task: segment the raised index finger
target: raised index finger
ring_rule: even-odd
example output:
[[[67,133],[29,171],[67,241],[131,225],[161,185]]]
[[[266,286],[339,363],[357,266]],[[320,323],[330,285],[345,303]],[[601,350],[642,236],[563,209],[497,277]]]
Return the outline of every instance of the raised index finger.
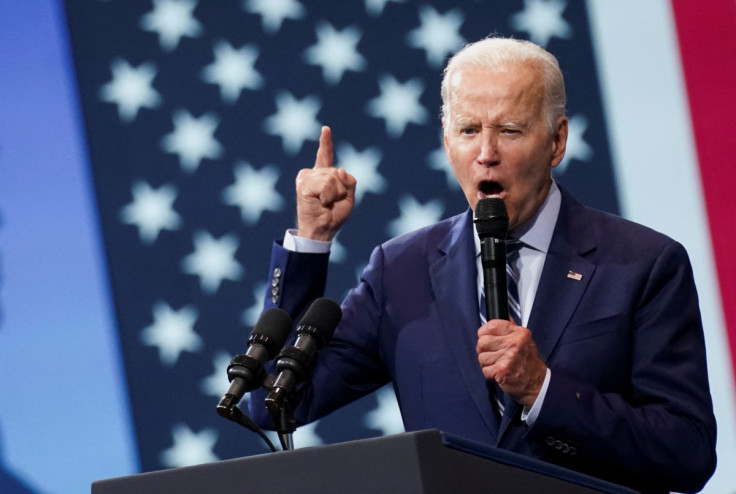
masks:
[[[327,126],[322,126],[319,142],[319,146],[316,157],[314,168],[328,168],[333,166],[333,145],[331,133],[331,129]]]

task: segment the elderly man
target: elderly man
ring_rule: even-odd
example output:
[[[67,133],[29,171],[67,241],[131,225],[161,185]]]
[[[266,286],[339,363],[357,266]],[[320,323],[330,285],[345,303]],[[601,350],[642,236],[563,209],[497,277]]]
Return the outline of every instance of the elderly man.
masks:
[[[530,42],[491,37],[465,47],[449,61],[442,84],[444,144],[447,156],[470,207],[468,211],[431,226],[393,239],[375,249],[359,283],[343,303],[343,317],[330,344],[321,353],[296,414],[300,422],[312,421],[392,381],[407,431],[434,428],[561,465],[646,492],[698,491],[715,470],[715,424],[707,377],[704,341],[695,286],[686,252],[680,244],[645,227],[582,206],[552,180],[551,171],[564,157],[568,128],[563,77],[554,56]],[[301,170],[296,183],[298,229],[287,232],[283,245],[274,245],[271,273],[281,295],[267,298],[267,306],[279,306],[295,316],[323,292],[330,241],[353,209],[356,180],[344,170],[333,167],[331,131],[324,127],[314,168]],[[522,243],[512,267],[518,278],[520,319],[481,321],[479,314],[481,287],[479,245],[471,216],[478,200],[493,195],[503,199],[508,210],[510,234]],[[510,398],[502,408],[491,390],[497,386]],[[253,400],[251,412],[263,419],[263,405]]]

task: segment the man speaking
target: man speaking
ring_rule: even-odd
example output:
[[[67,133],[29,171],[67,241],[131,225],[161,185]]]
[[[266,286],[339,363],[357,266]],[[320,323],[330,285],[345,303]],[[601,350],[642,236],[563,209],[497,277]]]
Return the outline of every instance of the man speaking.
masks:
[[[490,37],[465,47],[448,62],[442,83],[442,121],[445,152],[469,205],[468,211],[412,233],[398,237],[376,247],[358,285],[342,303],[343,316],[330,343],[322,351],[295,414],[300,423],[312,421],[392,381],[407,431],[433,428],[543,460],[650,493],[699,491],[714,472],[716,427],[708,384],[704,341],[696,291],[687,254],[680,244],[643,226],[583,206],[552,179],[551,171],[564,157],[568,132],[564,81],[556,58],[532,42]],[[324,127],[314,167],[300,171],[296,182],[298,226],[274,246],[271,270],[275,291],[267,296],[266,306],[279,306],[295,317],[323,293],[330,242],[353,210],[356,179],[333,164],[331,129]],[[509,301],[515,306],[508,319],[485,319],[483,268],[473,214],[479,200],[501,198],[508,216],[507,261]],[[254,399],[250,405],[252,414],[267,423],[262,400]]]

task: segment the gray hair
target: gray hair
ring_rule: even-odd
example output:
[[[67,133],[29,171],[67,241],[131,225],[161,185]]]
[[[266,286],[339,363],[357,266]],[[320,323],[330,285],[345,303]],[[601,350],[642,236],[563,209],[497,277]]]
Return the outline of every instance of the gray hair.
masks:
[[[457,70],[466,67],[477,67],[498,70],[505,70],[512,67],[528,63],[534,64],[541,72],[544,95],[543,106],[549,129],[553,130],[559,117],[565,115],[566,98],[564,80],[558,61],[552,54],[539,46],[529,41],[498,37],[489,37],[474,43],[470,43],[460,50],[450,59],[445,69],[441,86],[441,94],[442,100],[441,117],[443,121],[449,113],[449,83],[451,75]]]

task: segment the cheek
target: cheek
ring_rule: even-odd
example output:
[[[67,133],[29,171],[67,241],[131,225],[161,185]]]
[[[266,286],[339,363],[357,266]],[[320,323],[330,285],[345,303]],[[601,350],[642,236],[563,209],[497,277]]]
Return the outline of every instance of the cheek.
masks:
[[[470,166],[459,165],[455,165],[452,167],[455,176],[461,188],[467,192],[467,187],[475,187],[471,172],[470,171]]]

